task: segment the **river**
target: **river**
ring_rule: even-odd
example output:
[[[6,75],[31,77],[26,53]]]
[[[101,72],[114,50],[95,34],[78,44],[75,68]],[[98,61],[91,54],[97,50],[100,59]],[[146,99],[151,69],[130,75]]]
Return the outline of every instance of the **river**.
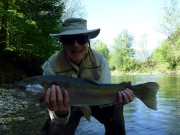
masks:
[[[124,113],[126,129],[126,134],[129,135],[180,135],[180,75],[125,75],[123,76],[112,76],[112,83],[118,83],[124,81],[132,81],[132,84],[135,84],[147,82],[151,81],[156,82],[160,85],[160,88],[157,95],[157,106],[158,110],[154,111],[146,107],[139,99],[135,98],[133,102],[129,104],[124,106]],[[90,122],[86,121],[83,117],[81,120],[81,122],[76,132],[76,135],[104,135],[104,129],[103,125],[102,125],[92,117]]]

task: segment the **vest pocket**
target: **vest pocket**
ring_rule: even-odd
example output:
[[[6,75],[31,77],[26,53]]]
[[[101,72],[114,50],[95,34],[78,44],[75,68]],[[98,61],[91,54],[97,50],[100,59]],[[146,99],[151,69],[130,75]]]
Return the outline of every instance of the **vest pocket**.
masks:
[[[95,81],[99,81],[100,77],[100,68],[98,67],[94,67],[92,68],[83,68],[83,70],[81,72],[81,78],[83,79]]]

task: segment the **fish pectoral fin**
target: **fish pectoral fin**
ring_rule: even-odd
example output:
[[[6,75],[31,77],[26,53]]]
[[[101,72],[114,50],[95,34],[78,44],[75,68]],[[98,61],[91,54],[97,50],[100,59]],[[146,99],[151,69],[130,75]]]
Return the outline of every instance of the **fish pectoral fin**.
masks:
[[[87,120],[90,121],[91,113],[91,108],[88,106],[81,106],[81,110]]]

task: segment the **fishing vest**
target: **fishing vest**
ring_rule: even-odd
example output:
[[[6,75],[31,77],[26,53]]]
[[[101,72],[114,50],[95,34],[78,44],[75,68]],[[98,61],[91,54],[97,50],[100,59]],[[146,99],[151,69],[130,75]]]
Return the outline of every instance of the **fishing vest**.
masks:
[[[101,60],[103,56],[103,54],[97,51],[92,49],[85,57],[82,62],[81,65],[77,66],[77,65],[73,63],[67,58],[65,53],[64,50],[57,52],[49,58],[49,61],[51,64],[55,74],[57,75],[61,75],[70,77],[86,79],[86,80],[90,80],[98,82],[100,78],[101,74]]]

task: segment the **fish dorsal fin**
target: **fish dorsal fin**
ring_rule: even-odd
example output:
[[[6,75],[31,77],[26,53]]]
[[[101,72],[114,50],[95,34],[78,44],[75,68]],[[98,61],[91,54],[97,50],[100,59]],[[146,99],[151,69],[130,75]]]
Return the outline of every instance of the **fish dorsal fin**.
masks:
[[[85,117],[89,122],[90,120],[91,114],[91,110],[89,106],[81,106],[81,110],[83,113]]]

